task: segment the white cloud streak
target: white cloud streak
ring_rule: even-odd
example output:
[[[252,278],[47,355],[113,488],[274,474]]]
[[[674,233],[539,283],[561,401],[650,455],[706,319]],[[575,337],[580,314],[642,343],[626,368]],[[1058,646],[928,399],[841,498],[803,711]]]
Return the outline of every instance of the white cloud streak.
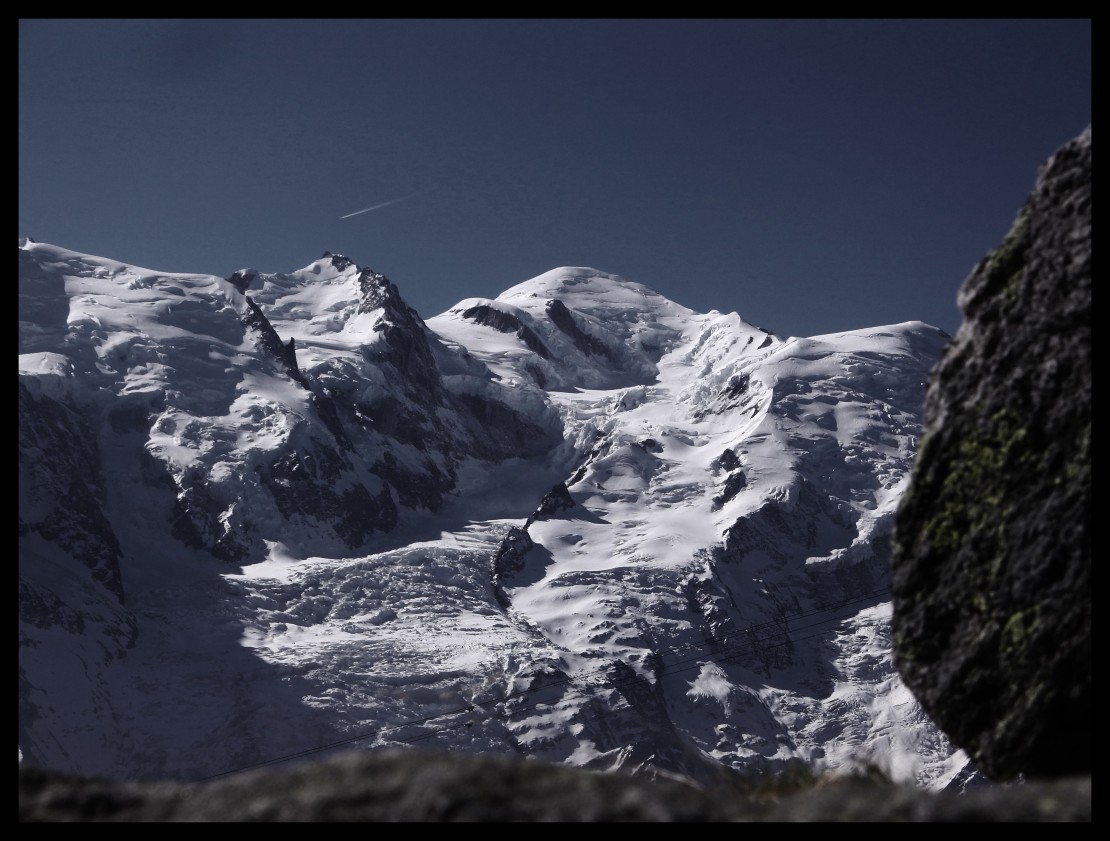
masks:
[[[340,217],[341,220],[364,213],[383,208],[388,206],[411,198],[420,194],[420,191],[414,193],[377,204],[369,207]]]

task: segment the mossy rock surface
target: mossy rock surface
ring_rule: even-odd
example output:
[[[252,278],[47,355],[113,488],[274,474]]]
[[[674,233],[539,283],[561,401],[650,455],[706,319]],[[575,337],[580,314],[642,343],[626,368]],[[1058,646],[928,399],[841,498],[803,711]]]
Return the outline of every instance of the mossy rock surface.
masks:
[[[994,780],[1090,773],[1092,735],[1090,713],[1091,667],[1090,443],[1091,417],[1091,129],[1059,150],[1041,169],[1032,192],[1005,241],[977,265],[958,295],[965,321],[932,374],[927,395],[925,429],[910,485],[897,514],[893,578],[895,657],[903,679],[935,721]]]

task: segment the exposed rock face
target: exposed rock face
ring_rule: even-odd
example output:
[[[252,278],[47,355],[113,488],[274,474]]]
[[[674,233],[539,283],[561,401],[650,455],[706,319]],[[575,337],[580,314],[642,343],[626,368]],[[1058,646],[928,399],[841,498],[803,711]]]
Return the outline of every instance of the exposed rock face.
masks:
[[[524,557],[534,546],[526,530],[513,526],[509,531],[492,560],[492,573],[495,581],[519,571],[524,565]]]
[[[513,314],[497,309],[487,304],[470,307],[461,313],[462,317],[494,328],[501,332],[514,333],[524,342],[527,347],[544,359],[552,359],[552,354],[531,328],[524,324]]]
[[[931,377],[927,399],[926,434],[918,453],[910,490],[902,499],[897,519],[892,592],[896,658],[903,678],[933,719],[993,779],[1052,777],[1091,772],[1091,557],[1089,524],[1091,484],[1091,128],[1058,151],[1041,170],[1034,189],[1006,239],[973,270],[958,298],[966,320]]]
[[[255,331],[261,348],[273,359],[278,362],[291,378],[303,385],[306,384],[297,364],[294,339],[290,339],[287,343],[283,342],[262,311],[248,294],[243,297],[248,308],[241,319],[247,327]],[[232,276],[233,283],[237,275]]]
[[[120,549],[118,540],[101,506],[104,491],[99,454],[96,450],[72,446],[71,442],[94,440],[96,433],[84,416],[89,412],[42,394],[35,396],[22,381],[19,386],[19,518],[18,531],[21,541],[34,537],[61,547],[90,570],[93,579],[122,603],[124,599],[124,589],[119,567]],[[53,465],[46,464],[42,453],[53,453]]]
[[[573,316],[562,301],[556,299],[548,302],[546,306],[546,311],[552,322],[564,333],[572,339],[579,350],[588,355],[602,356],[613,361],[615,355],[606,345],[596,338],[584,332],[578,325]]]
[[[1091,818],[1090,778],[976,790],[963,795],[934,794],[859,776],[802,787],[787,784],[776,790],[743,787],[707,792],[676,781],[642,779],[623,774],[604,774],[519,758],[411,751],[357,753],[287,771],[251,772],[208,783],[131,783],[72,777],[20,767],[20,822],[128,821],[159,822],[311,822],[539,822],[910,821],[914,822],[1011,821],[1089,822]]]
[[[573,509],[577,504],[571,495],[565,483],[560,482],[553,487],[543,498],[529,522],[550,517],[561,511]]]

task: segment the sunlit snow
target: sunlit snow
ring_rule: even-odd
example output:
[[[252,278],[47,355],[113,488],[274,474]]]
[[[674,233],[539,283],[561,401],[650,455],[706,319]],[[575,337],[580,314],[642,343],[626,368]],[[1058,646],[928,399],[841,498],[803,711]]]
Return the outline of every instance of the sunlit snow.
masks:
[[[555,269],[490,299],[470,298],[423,323],[443,393],[514,412],[557,443],[533,454],[493,456],[384,429],[352,409],[364,432],[339,448],[344,466],[321,464],[319,399],[265,354],[243,320],[249,295],[284,343],[293,339],[298,370],[323,394],[372,403],[391,396],[379,360],[389,312],[360,306],[359,267],[329,255],[286,275],[244,271],[240,280],[151,271],[37,242],[21,246],[20,379],[34,398],[71,401],[96,431],[105,495],[102,508],[120,544],[123,607],[81,583],[82,566],[40,537],[21,538],[21,577],[88,616],[83,635],[28,623],[21,638],[21,667],[35,718],[21,722],[20,753],[38,763],[85,773],[196,778],[332,750],[399,745],[524,754],[594,768],[656,769],[706,779],[712,767],[777,769],[796,759],[836,770],[868,761],[922,786],[944,786],[965,762],[921,712],[891,663],[887,571],[893,514],[912,467],[927,375],[948,337],[919,321],[807,338],[774,336],[731,313],[691,311],[636,283],[585,267]],[[336,493],[357,487],[398,500],[396,526],[365,536],[358,552],[313,517],[280,510],[262,476],[285,453],[297,454],[294,466]],[[369,461],[387,452],[414,475],[453,478],[435,509],[411,502]],[[207,536],[244,553],[240,563],[225,563],[171,535],[171,520],[200,505],[213,512]],[[509,530],[526,526],[532,546],[514,570],[495,577],[491,565]],[[477,434],[444,398],[432,420],[459,442]],[[574,504],[532,519],[543,496],[562,481]],[[128,622],[138,629],[129,644],[101,645]]]

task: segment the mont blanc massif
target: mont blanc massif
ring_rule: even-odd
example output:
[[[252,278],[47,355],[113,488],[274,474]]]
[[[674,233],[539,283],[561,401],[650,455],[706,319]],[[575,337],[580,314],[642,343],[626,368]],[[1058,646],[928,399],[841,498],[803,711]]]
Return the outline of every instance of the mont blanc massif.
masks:
[[[19,288],[20,761],[60,771],[126,779],[206,780],[244,769],[385,746],[521,755],[574,766],[713,781],[731,773],[877,766],[895,779],[932,789],[958,786],[975,771],[918,706],[891,661],[889,585],[892,523],[914,463],[928,376],[951,337],[917,321],[806,338],[778,336],[731,313],[692,311],[635,282],[591,268],[558,268],[514,286],[494,299],[472,298],[424,321],[386,277],[332,252],[288,274],[240,270],[228,278],[150,270],[21,238]]]

